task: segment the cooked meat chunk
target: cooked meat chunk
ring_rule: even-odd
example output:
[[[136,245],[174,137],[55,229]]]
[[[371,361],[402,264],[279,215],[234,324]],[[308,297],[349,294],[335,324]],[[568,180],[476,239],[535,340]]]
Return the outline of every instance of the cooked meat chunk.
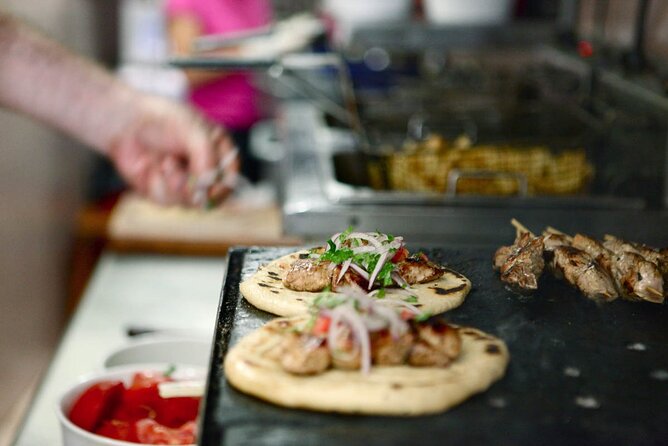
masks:
[[[516,247],[513,245],[509,246],[502,246],[498,248],[493,257],[493,266],[494,270],[498,271],[506,262],[511,255],[516,251]]]
[[[414,339],[414,334],[408,332],[394,339],[388,330],[383,330],[371,334],[371,351],[373,363],[379,365],[399,365],[405,363],[411,350]]]
[[[573,237],[572,246],[582,250],[592,257],[609,273],[612,271],[613,252],[606,248],[602,243],[592,238],[582,234],[577,234]]]
[[[341,330],[341,336],[336,340],[336,344],[330,347],[332,363],[335,368],[351,370],[358,369],[361,367],[361,353],[359,345],[354,340],[348,328]]]
[[[543,258],[543,241],[542,237],[535,237],[527,232],[520,236],[516,244],[512,246],[512,251],[501,265],[499,269],[501,280],[506,283],[515,290],[521,292],[531,292],[536,290],[538,286],[538,280],[543,271],[545,265]],[[508,253],[506,249],[501,252],[497,251],[497,255],[500,257]],[[494,263],[501,263],[499,259],[495,258]]]
[[[333,291],[342,286],[354,284],[366,289],[369,282],[352,268],[348,268],[339,281],[339,276],[342,265],[333,266],[330,261],[321,261],[317,259],[306,258],[295,260],[290,266],[282,281],[283,285],[287,288],[296,291],[319,292],[330,286]],[[446,272],[442,267],[432,262],[423,254],[418,254],[407,258],[395,265],[397,272],[409,285],[429,282],[439,278]]]
[[[409,364],[415,366],[431,366],[442,367],[446,366],[460,354],[461,348],[461,339],[458,330],[440,321],[436,321],[431,323],[420,323],[413,326],[416,336],[416,340],[411,350],[408,360]]]
[[[562,277],[572,285],[579,289],[586,297],[595,300],[611,301],[618,297],[613,280],[607,272],[587,253],[571,246],[561,246],[554,249],[553,268],[556,274]]]
[[[280,359],[281,365],[285,371],[295,374],[302,375],[318,374],[328,369],[331,363],[331,357],[327,348],[324,344],[323,339],[314,336],[302,335],[295,333],[290,333],[285,338],[281,346],[282,354]]]
[[[557,247],[563,246],[567,246],[571,245],[571,238],[565,234],[547,231],[546,230],[543,234],[544,251],[552,253]]]
[[[296,291],[301,291],[316,292],[321,291],[330,285],[332,273],[328,267],[330,262],[323,262],[316,259],[298,259],[292,264],[283,279],[283,285],[287,288]]]
[[[425,283],[440,278],[444,272],[443,268],[430,261],[424,253],[409,257],[396,265],[398,274],[409,284]]]
[[[630,300],[644,300],[656,303],[662,303],[664,299],[664,285],[663,278],[657,266],[640,255],[632,252],[626,252],[614,256],[612,263],[612,274],[619,287],[620,292],[623,297]]]
[[[610,235],[604,235],[605,240],[603,244],[610,250],[616,254],[621,254],[625,252],[631,252],[641,255],[644,259],[653,263],[657,266],[665,281],[668,280],[668,254],[646,245],[642,244],[629,242]]]
[[[364,289],[366,289],[368,285],[368,281],[358,274],[351,269],[350,268],[345,272],[343,277],[339,281],[338,279],[342,267],[339,264],[333,271],[331,278],[331,289],[335,291],[339,288],[344,286],[355,285],[362,287]]]

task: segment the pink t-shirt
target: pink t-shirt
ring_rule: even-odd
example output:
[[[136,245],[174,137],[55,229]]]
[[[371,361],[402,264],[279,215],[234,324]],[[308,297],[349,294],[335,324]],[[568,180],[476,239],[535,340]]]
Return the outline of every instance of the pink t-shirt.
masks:
[[[259,95],[251,82],[250,73],[231,73],[220,79],[195,88],[190,93],[190,101],[211,119],[233,130],[247,129],[260,118]],[[269,0],[167,0],[166,5],[167,16],[172,17],[181,14],[195,15],[201,22],[204,34],[220,34],[256,28],[266,25],[271,21],[271,6]]]

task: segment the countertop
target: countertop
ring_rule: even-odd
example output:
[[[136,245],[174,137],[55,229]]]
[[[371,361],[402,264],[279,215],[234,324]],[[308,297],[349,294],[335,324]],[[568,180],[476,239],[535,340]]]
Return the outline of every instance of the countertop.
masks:
[[[124,255],[107,253],[101,259],[81,302],[66,331],[31,404],[14,444],[18,446],[31,446],[40,445],[61,446],[62,442],[60,430],[55,411],[55,406],[58,396],[77,381],[78,377],[102,368],[103,358],[111,351],[129,342],[126,332],[127,327],[136,325],[192,331],[200,336],[212,339],[217,307],[225,270],[225,259],[221,257],[182,257],[139,255]]]

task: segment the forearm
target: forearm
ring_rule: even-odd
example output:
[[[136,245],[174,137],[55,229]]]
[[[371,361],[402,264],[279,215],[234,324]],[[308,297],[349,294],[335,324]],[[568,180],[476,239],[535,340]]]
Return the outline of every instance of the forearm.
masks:
[[[103,69],[89,62],[42,36],[27,26],[0,12],[0,105],[14,109],[55,127],[103,152],[107,151],[114,141],[133,120],[138,99],[132,91]]]

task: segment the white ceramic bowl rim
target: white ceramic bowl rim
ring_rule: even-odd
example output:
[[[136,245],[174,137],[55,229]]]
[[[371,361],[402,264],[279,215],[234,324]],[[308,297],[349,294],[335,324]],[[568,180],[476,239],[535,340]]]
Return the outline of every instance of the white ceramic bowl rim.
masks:
[[[208,358],[211,348],[211,342],[195,336],[184,337],[178,336],[170,336],[151,334],[146,334],[130,341],[110,351],[104,358],[102,362],[102,368],[109,370],[114,368],[139,364],[170,363],[186,367],[206,367],[208,363]],[[108,365],[110,361],[126,355],[136,355],[143,349],[147,349],[146,356],[156,356],[156,352],[152,350],[170,346],[177,348],[179,345],[187,347],[186,356],[190,358],[184,362],[162,358],[158,360],[124,362]],[[193,349],[189,347],[200,348],[207,353],[206,358],[202,357],[203,362],[195,364],[192,360],[193,356]],[[162,356],[159,352],[157,356]]]

